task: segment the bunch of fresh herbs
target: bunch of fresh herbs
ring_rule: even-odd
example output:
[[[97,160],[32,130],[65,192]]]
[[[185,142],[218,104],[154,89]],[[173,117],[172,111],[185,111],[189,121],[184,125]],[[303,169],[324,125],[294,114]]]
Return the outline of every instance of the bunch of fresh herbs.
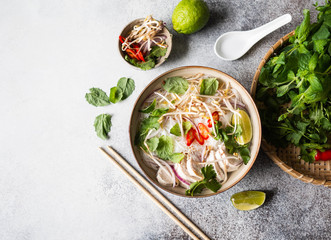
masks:
[[[296,29],[294,35],[290,37],[288,45],[280,50],[277,55],[269,60],[262,69],[260,74],[256,97],[258,101],[263,102],[263,107],[260,108],[260,114],[262,122],[264,136],[269,142],[277,147],[285,147],[290,143],[301,148],[301,158],[308,162],[313,162],[317,150],[323,151],[331,147],[327,140],[330,138],[331,126],[330,118],[331,114],[331,40],[330,36],[331,28],[331,1],[327,1],[324,6],[315,6],[319,12],[316,23],[310,24],[310,13],[308,9],[304,10],[304,20]]]

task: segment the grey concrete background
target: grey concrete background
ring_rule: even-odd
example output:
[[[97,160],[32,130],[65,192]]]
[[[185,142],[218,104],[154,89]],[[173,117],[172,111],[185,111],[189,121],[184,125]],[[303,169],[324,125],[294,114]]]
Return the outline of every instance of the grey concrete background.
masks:
[[[256,1],[207,1],[212,16],[207,26],[198,33],[186,36],[175,33],[172,29],[171,18],[172,12],[178,1],[123,1],[119,0],[67,1],[34,0],[28,1],[0,0],[0,133],[0,239],[188,239],[187,235],[147,198],[130,183],[98,150],[98,146],[113,145],[133,166],[137,167],[129,146],[128,127],[130,113],[137,96],[150,81],[162,73],[176,67],[188,65],[200,65],[216,68],[231,75],[249,89],[257,65],[271,45],[301,22],[303,8],[312,9],[312,20],[317,16],[311,1],[306,0]],[[216,196],[203,199],[187,199],[164,193],[179,209],[213,239],[330,239],[331,223],[330,190],[323,187],[306,184],[289,176],[273,163],[261,150],[255,164],[245,178],[230,190]],[[121,29],[130,21],[150,14],[165,21],[173,34],[173,50],[167,62],[159,68],[146,72],[133,70],[123,62],[117,51],[117,39]],[[213,52],[213,44],[219,35],[228,31],[253,29],[286,13],[290,13],[293,18],[292,22],[271,34],[257,44],[242,59],[232,62],[220,61]],[[118,79],[123,76],[132,77],[136,82],[136,90],[131,97],[120,103],[102,108],[96,108],[86,103],[84,96],[90,87],[99,87],[106,90],[115,85]],[[264,206],[254,211],[246,212],[237,211],[229,201],[231,195],[242,190],[261,190],[267,192],[267,201]],[[94,133],[93,122],[96,115],[104,112],[112,114],[113,124],[110,141],[99,140]]]

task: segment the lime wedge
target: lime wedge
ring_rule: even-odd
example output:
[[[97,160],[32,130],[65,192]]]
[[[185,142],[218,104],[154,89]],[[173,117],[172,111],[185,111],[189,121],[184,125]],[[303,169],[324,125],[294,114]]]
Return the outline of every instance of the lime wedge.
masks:
[[[240,125],[242,129],[242,133],[240,136],[236,137],[236,142],[237,140],[238,144],[242,145],[246,144],[251,141],[252,137],[252,128],[250,119],[247,113],[243,110],[238,110],[239,116],[238,114],[234,114],[232,118],[232,123],[233,125],[238,124]]]
[[[246,211],[255,209],[261,206],[265,201],[266,195],[264,192],[258,191],[244,191],[242,192],[236,193],[231,196],[231,201],[235,208],[238,208],[236,209]]]

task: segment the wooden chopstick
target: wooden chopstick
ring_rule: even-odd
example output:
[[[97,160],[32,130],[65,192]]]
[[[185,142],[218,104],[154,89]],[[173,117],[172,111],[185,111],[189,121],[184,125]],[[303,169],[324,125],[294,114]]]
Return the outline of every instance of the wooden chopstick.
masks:
[[[174,221],[193,239],[200,239],[196,235],[179,220],[173,213],[168,210],[168,208],[177,214],[182,220],[205,240],[209,240],[209,238],[197,227],[166,198],[151,184],[144,178],[124,159],[113,149],[109,145],[108,148],[112,154],[116,157],[117,161],[107,152],[103,148],[99,148],[110,160],[113,163],[121,170],[122,170],[125,175],[141,190],[158,206]],[[150,193],[153,192],[157,197],[161,199],[161,202]],[[143,184],[137,181],[138,178]],[[149,191],[146,189],[148,187]],[[168,207],[166,209],[165,205]]]

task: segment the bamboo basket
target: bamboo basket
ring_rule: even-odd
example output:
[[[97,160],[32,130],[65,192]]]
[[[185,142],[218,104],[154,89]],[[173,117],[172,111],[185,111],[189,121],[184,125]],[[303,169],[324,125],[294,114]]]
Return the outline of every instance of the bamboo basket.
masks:
[[[327,161],[320,161],[313,163],[308,163],[303,160],[299,160],[298,157],[300,153],[300,149],[293,145],[289,145],[286,149],[281,148],[277,148],[267,143],[263,137],[261,145],[264,151],[282,170],[289,174],[293,177],[302,181],[306,183],[311,183],[317,185],[323,185],[327,187],[331,188],[331,160]],[[294,31],[293,31],[283,37],[272,46],[268,51],[260,63],[254,76],[251,88],[251,94],[254,100],[259,77],[261,69],[269,59],[271,57],[273,57],[278,48],[282,47],[288,41],[290,36],[294,35]]]

